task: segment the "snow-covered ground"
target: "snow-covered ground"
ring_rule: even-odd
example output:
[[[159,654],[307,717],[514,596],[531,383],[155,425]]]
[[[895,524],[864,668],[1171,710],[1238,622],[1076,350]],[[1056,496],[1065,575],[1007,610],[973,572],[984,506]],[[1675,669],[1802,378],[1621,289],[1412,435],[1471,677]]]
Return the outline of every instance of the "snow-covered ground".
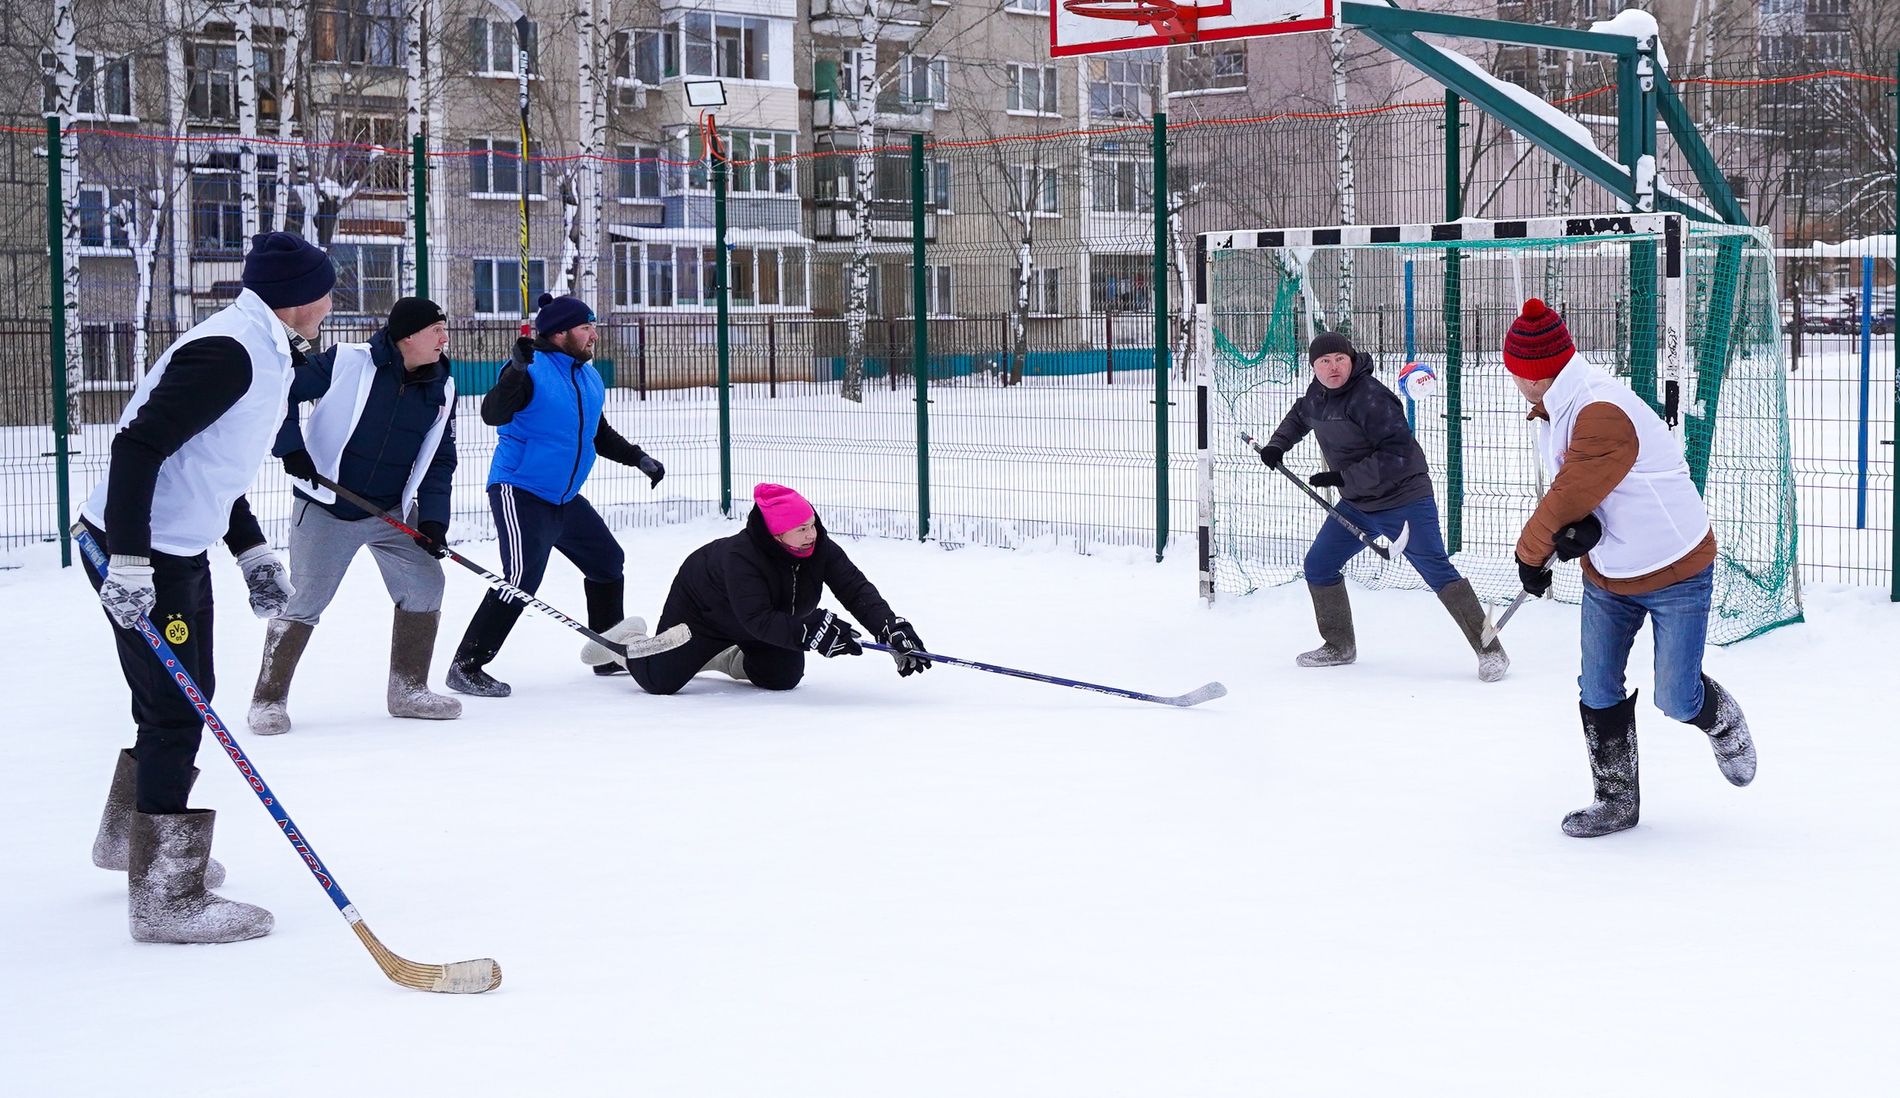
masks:
[[[1640,709],[1644,823],[1623,835],[1580,842],[1557,826],[1590,792],[1575,706],[1576,608],[1530,605],[1505,633],[1516,663],[1505,682],[1487,686],[1434,598],[1420,591],[1354,592],[1362,656],[1355,668],[1304,672],[1291,657],[1314,642],[1309,608],[1297,584],[1200,609],[1187,553],[1155,566],[1145,550],[961,549],[871,539],[848,549],[932,646],[951,654],[1165,693],[1220,678],[1232,694],[1193,710],[1166,709],[950,667],[900,680],[884,655],[816,662],[797,692],[772,697],[714,676],[669,699],[587,673],[572,634],[530,613],[493,669],[516,686],[511,700],[470,699],[459,723],[398,722],[381,715],[389,608],[372,565],[360,560],[315,638],[292,694],[293,734],[241,742],[386,944],[421,962],[494,956],[506,973],[498,991],[466,999],[407,992],[384,980],[228,763],[207,747],[197,803],[220,810],[218,852],[232,871],[227,893],[277,913],[269,938],[220,948],[137,945],[126,937],[124,883],[86,857],[115,750],[129,741],[125,691],[91,593],[42,546],[0,577],[17,711],[0,748],[11,834],[0,850],[0,1088],[10,1095],[521,1095],[808,1096],[1719,1095],[1894,1094],[1900,823],[1893,814],[1900,613],[1878,590],[1809,586],[1808,622],[1710,655],[1709,668],[1745,705],[1760,743],[1761,778],[1739,791],[1720,779],[1701,734]],[[218,560],[220,711],[240,725],[262,635],[233,568]],[[653,614],[682,555],[733,524],[707,521],[627,532],[631,607]],[[452,568],[441,656],[451,650],[481,587]],[[582,606],[578,575],[558,561],[542,593],[562,609]],[[1649,693],[1647,639],[1632,659],[1632,683]]]

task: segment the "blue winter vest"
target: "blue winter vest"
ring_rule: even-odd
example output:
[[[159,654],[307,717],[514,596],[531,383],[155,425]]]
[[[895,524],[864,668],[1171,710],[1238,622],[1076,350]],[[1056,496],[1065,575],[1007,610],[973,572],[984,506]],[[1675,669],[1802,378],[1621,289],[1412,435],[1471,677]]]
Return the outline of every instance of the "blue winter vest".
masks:
[[[595,461],[594,438],[604,406],[605,386],[601,376],[590,363],[578,363],[566,353],[537,350],[529,370],[534,392],[528,403],[501,427],[487,483],[511,485],[552,503],[563,504],[577,496]]]

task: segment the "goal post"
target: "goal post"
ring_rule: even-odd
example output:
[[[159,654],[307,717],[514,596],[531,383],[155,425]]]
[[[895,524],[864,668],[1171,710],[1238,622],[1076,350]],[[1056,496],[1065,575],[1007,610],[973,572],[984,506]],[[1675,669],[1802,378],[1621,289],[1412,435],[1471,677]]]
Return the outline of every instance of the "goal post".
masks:
[[[1710,639],[1725,644],[1801,618],[1795,567],[1796,516],[1787,415],[1786,366],[1780,338],[1771,244],[1762,229],[1695,222],[1677,213],[1622,213],[1400,225],[1347,225],[1202,233],[1195,289],[1200,592],[1204,600],[1295,580],[1323,515],[1238,441],[1241,430],[1266,439],[1311,379],[1304,347],[1320,331],[1343,331],[1375,359],[1375,376],[1406,398],[1448,528],[1458,529],[1453,560],[1487,601],[1507,600],[1517,589],[1513,543],[1546,488],[1534,425],[1502,362],[1503,335],[1527,298],[1543,298],[1565,316],[1579,353],[1632,385],[1669,425],[1706,499],[1719,546]],[[1347,573],[1372,586],[1423,586],[1409,565],[1361,554]],[[1440,380],[1439,393],[1411,401],[1397,379],[1405,367]],[[1560,568],[1557,595],[1574,601],[1582,594],[1578,570]],[[1288,461],[1306,473],[1321,467],[1317,449],[1304,445]]]

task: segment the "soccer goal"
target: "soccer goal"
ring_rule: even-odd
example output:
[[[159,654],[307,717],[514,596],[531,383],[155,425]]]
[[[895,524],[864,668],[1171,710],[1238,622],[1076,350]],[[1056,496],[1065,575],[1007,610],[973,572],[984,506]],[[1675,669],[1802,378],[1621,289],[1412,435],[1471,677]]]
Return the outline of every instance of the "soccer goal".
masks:
[[[1626,381],[1670,423],[1709,508],[1719,546],[1710,638],[1726,644],[1800,619],[1786,377],[1770,241],[1760,229],[1703,223],[1668,213],[1202,233],[1196,289],[1201,592],[1204,599],[1294,581],[1324,514],[1282,477],[1269,474],[1238,434],[1267,438],[1311,378],[1303,349],[1315,333],[1338,329],[1375,357],[1378,378],[1406,399],[1408,416],[1431,464],[1448,550],[1483,598],[1503,601],[1517,592],[1513,544],[1546,487],[1527,407],[1502,364],[1503,336],[1526,298],[1540,297],[1565,316],[1578,352]],[[1423,586],[1409,564],[1365,554],[1348,571],[1363,586]],[[1311,439],[1288,455],[1288,467],[1308,474],[1321,466]],[[1575,602],[1582,590],[1576,565],[1558,570],[1557,596]]]

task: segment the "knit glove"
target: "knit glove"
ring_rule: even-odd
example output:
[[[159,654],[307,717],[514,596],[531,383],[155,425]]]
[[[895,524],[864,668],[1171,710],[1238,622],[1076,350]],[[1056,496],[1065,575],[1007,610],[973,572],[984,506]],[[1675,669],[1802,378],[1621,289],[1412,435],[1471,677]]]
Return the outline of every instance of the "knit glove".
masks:
[[[140,617],[149,615],[156,602],[153,568],[147,556],[114,555],[109,558],[107,574],[99,590],[99,597],[108,616],[118,628],[136,629]]]
[[[278,556],[266,545],[260,543],[238,555],[236,562],[240,568],[249,592],[249,602],[255,616],[265,619],[281,616],[294,592],[286,567]]]

